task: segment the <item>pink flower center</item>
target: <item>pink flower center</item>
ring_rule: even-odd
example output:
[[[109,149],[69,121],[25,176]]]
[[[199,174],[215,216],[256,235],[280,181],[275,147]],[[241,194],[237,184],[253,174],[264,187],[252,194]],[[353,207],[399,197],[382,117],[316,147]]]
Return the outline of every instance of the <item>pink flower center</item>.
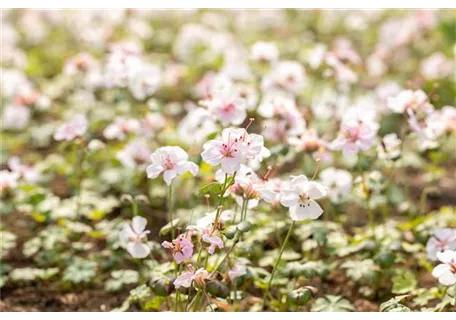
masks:
[[[222,106],[222,112],[226,114],[234,113],[235,109],[235,105],[233,103],[229,103]]]
[[[228,139],[228,143],[224,143],[220,151],[223,156],[226,157],[230,158],[234,158],[234,156],[233,154],[238,151],[237,148],[237,144],[242,138],[237,139],[236,137],[235,139],[231,140],[232,139]]]
[[[168,156],[164,161],[164,166],[166,170],[170,170],[174,168],[175,167],[175,163],[172,162],[169,158]]]
[[[450,261],[450,272],[451,272],[456,275],[456,261],[452,261],[451,263]]]

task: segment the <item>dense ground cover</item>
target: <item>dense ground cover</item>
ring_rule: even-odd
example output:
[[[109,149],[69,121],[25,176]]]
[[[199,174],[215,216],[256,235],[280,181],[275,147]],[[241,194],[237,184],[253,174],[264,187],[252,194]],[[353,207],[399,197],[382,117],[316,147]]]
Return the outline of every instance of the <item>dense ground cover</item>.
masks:
[[[456,302],[456,128],[454,55],[456,21],[454,11],[390,10],[361,11],[344,10],[2,10],[1,230],[0,309],[6,311],[454,311]]]

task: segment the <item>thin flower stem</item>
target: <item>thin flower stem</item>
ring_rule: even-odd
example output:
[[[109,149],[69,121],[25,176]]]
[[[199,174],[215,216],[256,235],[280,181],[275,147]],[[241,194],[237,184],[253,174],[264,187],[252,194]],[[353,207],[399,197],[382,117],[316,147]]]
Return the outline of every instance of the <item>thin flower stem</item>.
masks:
[[[176,313],[178,310],[178,309],[180,294],[179,290],[176,290],[175,310]],[[177,264],[175,261],[174,264],[176,272],[176,278],[179,277],[181,270],[181,264],[177,265]]]
[[[81,203],[82,187],[84,172],[84,168],[83,168],[86,156],[86,153],[85,146],[82,146],[79,157],[77,165],[78,170],[77,177],[77,184],[76,188],[77,192],[76,213],[76,219],[79,219],[81,207]]]
[[[268,294],[269,294],[270,287],[272,283],[275,273],[279,264],[285,248],[288,241],[292,233],[293,228],[295,224],[294,220],[291,224],[285,239],[282,246],[280,250],[279,256],[274,267],[265,292],[264,294],[263,301],[263,311],[265,306]]]
[[[189,290],[188,295],[184,309],[185,312],[187,312],[189,305],[191,301],[189,300],[191,300],[191,296],[193,289],[192,285]]]
[[[198,311],[199,299],[199,298],[201,294],[201,290],[199,290],[196,295],[193,301],[193,312],[194,312]]]
[[[237,172],[236,170],[233,175],[229,183],[228,182],[228,174],[225,174],[225,178],[221,193],[220,192],[218,206],[217,208],[216,215],[214,222],[213,231],[215,231],[221,210],[225,193],[228,189],[234,182]]]
[[[172,184],[169,185],[168,194],[168,207],[171,230],[171,235],[173,240],[175,237],[175,232],[173,222],[174,217],[173,216],[173,211],[172,192],[173,194]]]
[[[138,205],[135,199],[134,201],[133,199],[132,204],[133,216],[137,216],[138,214]]]
[[[211,310],[213,313],[214,311],[214,309],[213,309],[209,298],[205,290],[203,288],[203,293]]]

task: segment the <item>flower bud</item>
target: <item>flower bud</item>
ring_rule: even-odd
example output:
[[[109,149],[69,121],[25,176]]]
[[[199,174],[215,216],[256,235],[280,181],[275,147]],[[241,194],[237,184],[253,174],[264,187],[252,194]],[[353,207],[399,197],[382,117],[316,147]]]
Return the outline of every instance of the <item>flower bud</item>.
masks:
[[[237,231],[237,227],[235,226],[230,226],[225,230],[224,234],[228,239],[232,239],[234,238]]]
[[[152,287],[152,291],[158,296],[169,296],[173,289],[172,281],[170,279],[166,278],[161,278],[154,281],[151,286]]]
[[[250,230],[252,225],[251,224],[249,221],[244,221],[242,222],[237,225],[237,229],[242,232],[244,233],[249,231]]]
[[[212,295],[217,297],[224,298],[228,297],[230,291],[229,290],[227,286],[220,282],[216,280],[214,280],[206,283],[206,288],[208,292]]]
[[[288,301],[290,305],[295,306],[300,306],[304,305],[311,300],[313,295],[311,290],[307,288],[300,288],[290,292],[288,295]]]

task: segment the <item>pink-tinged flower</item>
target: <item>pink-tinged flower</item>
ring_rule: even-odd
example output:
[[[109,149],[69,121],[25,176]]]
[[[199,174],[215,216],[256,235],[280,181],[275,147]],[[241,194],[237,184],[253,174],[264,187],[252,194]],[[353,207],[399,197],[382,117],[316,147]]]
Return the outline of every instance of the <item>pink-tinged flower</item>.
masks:
[[[173,179],[179,175],[189,172],[195,176],[198,174],[199,168],[195,163],[188,161],[188,155],[182,148],[175,146],[168,146],[157,149],[151,156],[152,163],[147,168],[147,177],[153,179],[159,176],[163,172],[164,179],[167,185],[171,185]]]
[[[149,64],[144,64],[134,72],[130,77],[128,86],[130,91],[135,99],[139,100],[143,100],[148,97],[155,93],[158,88],[160,84],[161,76],[159,67]]]
[[[374,143],[376,134],[379,126],[375,123],[366,122],[359,120],[354,119],[349,121],[344,121],[341,125],[341,132],[337,138],[331,143],[331,148],[335,150],[342,150],[344,156],[347,157],[352,156],[356,154],[361,150],[365,151],[369,149]]]
[[[296,146],[296,150],[299,152],[305,151],[310,152],[315,152],[323,145],[323,141],[319,138],[316,129],[307,129],[301,134],[296,135],[289,138],[289,144]]]
[[[133,119],[126,119],[121,117],[117,117],[112,124],[105,128],[103,134],[106,139],[113,139],[124,140],[129,133],[135,133],[140,127],[140,121]]]
[[[437,260],[437,254],[446,250],[456,250],[456,229],[444,228],[440,228],[435,230],[434,236],[429,239],[426,245],[426,249],[428,254],[429,259],[433,260]]]
[[[326,56],[326,63],[333,68],[335,75],[335,79],[339,82],[343,84],[352,84],[357,82],[358,80],[358,75],[346,65],[333,53],[328,53]]]
[[[123,245],[126,246],[128,252],[135,258],[144,258],[149,255],[151,250],[147,244],[143,243],[144,240],[147,240],[147,234],[151,232],[145,229],[148,221],[144,218],[139,216],[135,216],[132,221],[131,225],[129,224],[125,224],[120,234],[120,240]]]
[[[230,192],[234,197],[238,205],[242,206],[244,200],[248,200],[248,209],[254,208],[258,205],[260,197],[259,189],[262,187],[263,182],[250,167],[245,166],[241,164],[241,168],[235,178],[235,182],[229,189]]]
[[[280,195],[283,189],[285,189],[289,187],[289,183],[278,178],[274,178],[266,181],[262,186],[258,188],[258,191],[262,199],[266,202],[274,205],[280,202]]]
[[[196,108],[188,113],[185,118],[180,121],[178,130],[180,138],[185,141],[191,143],[195,142],[199,144],[207,140],[207,136],[212,133],[218,131],[218,129],[213,116],[207,109],[201,108]]]
[[[230,174],[240,169],[241,162],[245,160],[247,153],[247,147],[244,141],[245,135],[248,133],[243,129],[239,129],[227,128],[222,131],[222,137],[206,142],[203,146],[203,150],[202,157],[204,161],[213,166],[221,164],[222,170],[226,173]]]
[[[124,167],[131,168],[144,168],[150,158],[151,153],[149,147],[143,141],[139,140],[133,140],[122,150],[116,154],[117,159],[121,162]]]
[[[18,174],[18,177],[22,177],[25,181],[32,183],[37,181],[38,180],[40,176],[39,172],[32,167],[33,166],[23,165],[18,157],[11,157],[8,162],[8,166],[10,170]]]
[[[354,48],[353,45],[350,40],[349,40],[345,38],[337,38],[334,42],[334,48],[332,49],[332,53],[335,54],[338,59],[342,61],[348,61],[354,64],[361,64],[361,58]]]
[[[377,148],[379,159],[383,159],[393,160],[398,159],[401,153],[401,146],[402,142],[397,136],[397,134],[393,133],[385,135],[382,139],[380,143]]]
[[[76,138],[81,137],[86,133],[88,126],[87,117],[86,119],[85,115],[80,114],[73,117],[73,119],[57,128],[54,134],[54,139],[58,141],[65,140],[70,141]]]
[[[7,170],[1,170],[0,173],[0,194],[1,194],[5,191],[3,190],[15,189],[17,186],[17,181],[19,177],[19,175],[15,172],[11,172]]]
[[[439,282],[444,285],[449,286],[456,284],[456,251],[446,250],[447,251],[437,253],[438,260],[443,263],[435,267],[433,271],[432,270],[432,275],[436,278],[438,278]]]
[[[225,92],[221,91],[223,92],[218,92],[215,96],[210,99],[208,103],[208,110],[221,122],[224,127],[230,124],[239,125],[244,122],[247,115],[246,110],[246,104],[244,100],[239,98],[234,92]]]
[[[162,246],[167,249],[171,251],[176,262],[179,264],[186,260],[190,259],[193,253],[193,246],[192,242],[183,235],[179,235],[178,237],[171,242],[167,241],[162,242]]]
[[[408,122],[413,131],[417,133],[419,137],[422,141],[435,141],[445,132],[447,120],[441,112],[442,111],[433,111],[427,114],[418,114],[414,112],[410,109],[408,109],[407,112],[409,116]]]
[[[65,62],[64,69],[65,74],[72,76],[79,74],[85,74],[89,72],[94,69],[98,68],[98,63],[93,57],[93,56],[85,52],[83,52],[69,59]]]
[[[177,289],[181,288],[179,287],[190,288],[191,284],[192,284],[193,280],[194,273],[190,272],[185,272],[176,278],[173,283],[176,289]]]
[[[233,87],[233,89],[235,93],[238,97],[244,101],[246,109],[249,110],[253,110],[257,107],[258,99],[258,93],[255,87],[243,84],[238,84]]]
[[[454,65],[451,59],[447,58],[442,52],[436,52],[422,62],[420,68],[421,74],[427,79],[433,80],[438,79],[445,78],[453,74]]]
[[[299,63],[295,61],[281,61],[274,65],[272,70],[263,78],[261,85],[263,92],[267,92],[275,89],[284,90],[293,94],[296,95],[305,87],[307,79],[303,66]]]
[[[255,61],[264,62],[274,62],[278,60],[279,56],[279,52],[276,45],[272,42],[268,42],[258,41],[252,46],[251,51],[251,59]]]
[[[320,178],[322,183],[327,189],[330,200],[334,203],[339,203],[347,199],[352,187],[353,178],[349,172],[345,170],[337,169],[331,167],[324,170],[320,173]]]
[[[204,231],[205,229],[212,228],[214,224],[216,216],[216,211],[207,214],[202,218],[197,221],[196,226],[190,227],[189,228],[193,229],[197,229],[201,231]],[[234,211],[230,210],[223,210],[219,215],[217,223],[219,224],[217,225],[222,225],[227,222],[232,220],[232,219],[234,215]]]
[[[30,120],[31,116],[31,111],[29,107],[21,105],[9,105],[4,108],[2,115],[2,121],[3,129],[8,130],[23,130],[28,124]]]
[[[421,90],[411,91],[413,90],[402,90],[397,96],[388,98],[387,103],[388,108],[397,113],[405,113],[409,109],[413,110],[414,112],[423,111],[426,113],[429,113],[433,111],[433,106],[428,102],[428,98],[426,94]]]
[[[50,101],[48,97],[41,95],[38,91],[31,89],[27,89],[22,92],[14,98],[14,104],[20,106],[24,106],[31,107],[35,106],[39,109],[43,110],[48,108],[50,104]]]
[[[239,265],[234,265],[228,272],[228,277],[232,280],[233,280],[246,274],[247,273],[246,268],[245,266]]]
[[[445,128],[447,132],[456,132],[456,108],[452,106],[444,106],[441,110],[442,118],[446,119],[446,123]]]
[[[208,252],[212,255],[214,254],[216,248],[222,249],[224,246],[224,244],[221,238],[216,235],[212,234],[212,228],[207,228],[209,229],[205,229],[203,233],[202,240],[203,241],[210,244],[208,248]]]
[[[148,114],[147,114],[144,120],[141,120],[140,134],[145,136],[148,137],[153,137],[156,133],[157,132],[164,128],[166,124],[166,121],[164,117],[159,113],[150,113]]]
[[[293,220],[298,221],[309,219],[317,219],[323,212],[323,210],[315,200],[319,199],[327,195],[327,189],[320,184],[314,181],[309,181],[305,175],[299,175],[291,180],[289,188],[282,190],[280,198],[280,201],[282,205],[289,208],[290,215]]]
[[[186,272],[180,275],[173,283],[176,289],[178,289],[181,287],[189,288],[192,284],[193,280],[197,286],[201,288],[205,287],[205,281],[208,277],[209,275],[208,271],[203,268],[197,269],[199,270],[194,271],[193,267],[190,267],[188,272]]]

